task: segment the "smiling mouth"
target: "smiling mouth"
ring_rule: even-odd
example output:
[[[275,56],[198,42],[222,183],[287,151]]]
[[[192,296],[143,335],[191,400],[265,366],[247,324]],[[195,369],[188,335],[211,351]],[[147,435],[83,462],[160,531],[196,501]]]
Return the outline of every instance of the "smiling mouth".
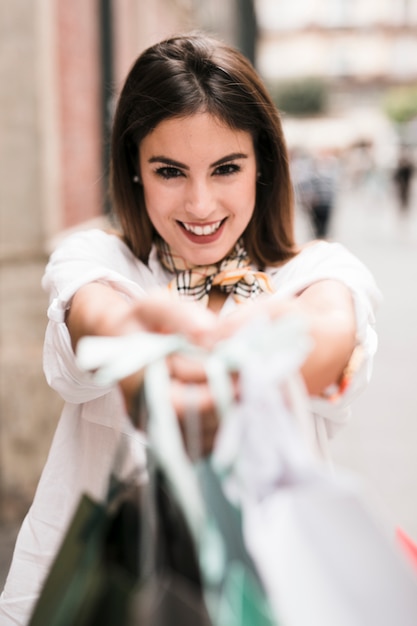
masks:
[[[218,230],[225,220],[224,219],[218,221],[211,224],[202,225],[198,225],[181,222],[179,223],[184,229],[193,234],[199,236],[206,236],[214,234]]]

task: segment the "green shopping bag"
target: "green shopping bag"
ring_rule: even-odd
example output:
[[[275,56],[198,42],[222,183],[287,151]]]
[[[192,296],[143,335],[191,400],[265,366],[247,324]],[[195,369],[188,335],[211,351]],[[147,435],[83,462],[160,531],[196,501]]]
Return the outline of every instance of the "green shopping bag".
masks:
[[[86,495],[82,496],[59,551],[48,575],[28,626],[170,626],[177,623],[186,626],[211,626],[202,596],[200,575],[193,544],[182,514],[168,490],[162,473],[154,472],[152,481],[146,485],[136,485],[112,479],[108,500],[101,504]]]
[[[134,562],[128,558],[121,559],[121,549],[117,550],[118,559],[110,560],[112,549],[116,544],[114,536],[116,528],[131,524],[133,512],[126,501],[116,511],[112,511],[109,503],[96,502],[87,495],[83,495],[79,503],[59,551],[48,575],[28,626],[89,626],[102,624],[102,626],[127,623],[128,598],[135,584],[137,574],[132,566]]]
[[[210,531],[202,534],[199,545],[202,574],[206,591],[206,599],[213,622],[217,626],[280,626],[273,613],[262,582],[255,565],[246,548],[243,536],[241,513],[225,496],[219,477],[213,469],[208,459],[199,463],[196,469],[207,507],[207,519]],[[217,551],[218,564],[213,566],[214,555]]]

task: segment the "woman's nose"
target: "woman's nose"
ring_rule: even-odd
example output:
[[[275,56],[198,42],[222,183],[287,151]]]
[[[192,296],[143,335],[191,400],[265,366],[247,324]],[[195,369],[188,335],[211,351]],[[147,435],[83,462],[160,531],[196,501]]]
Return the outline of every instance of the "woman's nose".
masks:
[[[208,181],[191,181],[187,192],[187,196],[185,204],[185,209],[189,215],[197,219],[201,220],[210,216],[215,207],[215,201],[213,192]]]

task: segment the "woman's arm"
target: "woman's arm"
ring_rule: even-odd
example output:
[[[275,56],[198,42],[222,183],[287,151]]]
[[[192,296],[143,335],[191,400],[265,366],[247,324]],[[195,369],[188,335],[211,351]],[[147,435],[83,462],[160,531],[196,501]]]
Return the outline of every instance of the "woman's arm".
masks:
[[[247,305],[243,305],[234,313],[219,322],[219,338],[230,336],[238,328],[260,314],[266,314],[272,319],[289,313],[302,314],[306,319],[313,342],[313,347],[301,369],[308,392],[312,395],[319,395],[330,385],[338,383],[356,345],[356,321],[352,296],[348,288],[338,280],[322,280],[313,284],[301,292],[298,296],[284,300],[265,297]]]
[[[340,282],[333,280],[326,280],[315,283],[302,292],[295,301],[301,312],[306,315],[314,345],[301,370],[305,381],[308,392],[312,395],[320,395],[328,386],[339,382],[352,354],[356,344],[356,321],[352,296],[348,288]]]
[[[135,306],[121,294],[107,285],[93,282],[85,285],[79,289],[73,297],[70,308],[67,313],[66,320],[74,353],[76,350],[78,342],[82,337],[94,335],[101,336],[116,336],[143,331],[143,326],[140,322],[139,316],[135,314]],[[142,375],[140,371],[120,382],[120,387],[124,397],[127,412],[131,414],[135,394],[142,381]]]
[[[107,336],[114,336],[132,333],[143,330],[143,326],[134,312],[134,305],[125,297],[114,289],[104,284],[92,282],[81,287],[73,297],[66,318],[66,322],[71,338],[72,346],[75,352],[79,340],[83,337],[88,335]]]
[[[141,299],[129,299],[109,285],[94,282],[81,287],[73,297],[66,319],[74,350],[80,338],[88,335],[115,336],[144,331],[167,333],[181,333],[188,337],[192,342],[202,345],[209,340],[210,334],[215,329],[216,317],[209,311],[193,303],[176,300],[164,293],[158,292]]]

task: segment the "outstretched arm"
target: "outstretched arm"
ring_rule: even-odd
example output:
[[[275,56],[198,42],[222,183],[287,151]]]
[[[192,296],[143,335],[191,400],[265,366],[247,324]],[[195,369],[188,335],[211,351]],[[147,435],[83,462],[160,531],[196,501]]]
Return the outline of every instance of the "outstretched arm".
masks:
[[[299,295],[297,302],[302,312],[306,314],[314,344],[311,352],[301,370],[306,383],[307,389],[311,395],[320,395],[329,385],[338,384],[354,350],[356,342],[356,323],[353,300],[350,292],[347,287],[338,281],[328,280],[318,282],[312,285]]]
[[[271,319],[291,313],[304,315],[313,341],[313,347],[301,370],[308,392],[312,395],[319,395],[330,385],[338,383],[355,347],[356,339],[356,324],[353,300],[349,289],[337,280],[322,280],[311,285],[295,297],[284,300],[272,298],[261,298],[245,306],[240,307],[235,313],[220,321],[218,331],[220,337],[231,335],[240,326],[248,322],[257,315],[266,313]]]
[[[118,336],[143,331],[166,333],[180,333],[196,344],[209,347],[215,333],[217,318],[212,312],[196,304],[173,299],[167,295],[156,293],[141,300],[130,300],[111,287],[101,283],[89,283],[78,290],[73,298],[66,319],[74,352],[81,337],[90,335],[103,336]],[[185,385],[194,385],[195,410],[206,417],[207,427],[213,436],[215,417],[214,405],[207,384],[205,373],[200,363],[177,357],[169,359],[169,365],[173,382],[171,392],[172,402],[181,422],[185,416],[187,399],[183,389]],[[133,405],[133,400],[142,381],[142,372],[121,380],[120,385],[129,414]]]

